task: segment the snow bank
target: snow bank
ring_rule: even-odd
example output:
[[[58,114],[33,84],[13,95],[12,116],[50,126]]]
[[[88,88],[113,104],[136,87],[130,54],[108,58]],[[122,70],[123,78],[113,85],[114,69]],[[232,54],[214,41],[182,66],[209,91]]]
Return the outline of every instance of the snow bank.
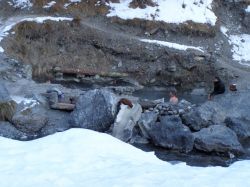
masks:
[[[71,130],[28,142],[21,142],[4,138],[0,138],[0,186],[7,187],[18,187],[22,186],[29,187],[56,187],[97,186],[141,186],[145,187],[150,186],[164,186],[178,187],[182,186],[189,187],[197,186],[202,187],[208,186],[219,187],[245,187],[250,186],[250,161],[242,161],[234,164],[228,168],[216,167],[211,167],[203,168],[186,166],[184,163],[173,165],[158,159],[151,153],[144,152],[118,140],[106,134],[103,134],[83,129],[71,129]]]
[[[120,3],[110,3],[110,11],[107,15],[108,17],[112,17],[116,16],[126,20],[129,19],[139,18],[140,19],[150,20],[163,21],[169,23],[183,23],[190,20],[197,23],[204,23],[208,24],[215,25],[217,18],[212,10],[212,4],[213,0],[202,0],[204,1],[196,0],[154,0],[158,5],[154,7],[148,6],[144,9],[137,8],[135,9],[129,7],[131,0],[120,0]]]
[[[198,47],[183,45],[169,42],[156,40],[142,39],[139,41],[150,43],[156,44],[169,47],[170,48],[178,49],[179,50],[183,50],[192,49],[197,50],[203,52],[205,52],[202,49],[202,47]]]
[[[0,26],[0,43],[3,39],[3,38],[9,35],[9,31],[17,24],[24,21],[34,21],[38,23],[42,23],[48,20],[55,21],[72,21],[72,18],[64,17],[55,17],[47,16],[45,17],[39,17],[21,18],[17,18],[15,19],[11,18],[5,22],[1,23]],[[0,52],[4,52],[4,50],[0,45]]]
[[[33,6],[33,4],[29,1],[31,0],[11,0],[13,1],[8,1],[9,4],[15,8],[22,8],[20,9],[29,8]]]
[[[54,1],[52,1],[43,6],[43,8],[45,8],[46,9],[51,7],[57,3]]]
[[[237,61],[241,64],[245,65],[250,66],[250,35],[246,34],[243,34],[239,35],[233,35],[229,36],[229,42],[232,46],[233,59]]]
[[[245,10],[245,11],[250,13],[250,4]]]

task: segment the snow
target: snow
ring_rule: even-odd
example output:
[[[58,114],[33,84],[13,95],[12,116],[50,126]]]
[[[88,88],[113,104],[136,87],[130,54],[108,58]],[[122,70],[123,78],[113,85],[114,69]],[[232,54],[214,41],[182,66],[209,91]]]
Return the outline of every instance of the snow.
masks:
[[[80,3],[82,1],[80,0],[69,0],[69,3],[66,3],[64,6],[64,8],[66,8],[72,4],[75,3]]]
[[[129,19],[140,18],[138,19],[152,20],[161,21],[169,23],[183,23],[190,20],[197,23],[202,23],[214,25],[216,24],[217,17],[212,10],[212,4],[213,0],[202,0],[204,1],[196,0],[157,0],[153,0],[159,5],[154,7],[148,6],[144,9],[137,8],[135,9],[129,7],[131,0],[120,0],[120,3],[110,3],[110,11],[107,15],[108,17],[112,17],[116,16],[126,20]],[[186,4],[185,8],[183,8],[183,2]]]
[[[57,3],[54,1],[52,1],[43,6],[43,8],[45,8],[46,9],[51,7]]]
[[[229,43],[232,47],[231,51],[233,54],[232,56],[234,61],[236,61],[241,64],[243,65],[250,66],[250,52],[249,54],[250,48],[250,35],[248,34],[228,35],[229,28],[228,30],[225,26],[221,26],[220,31],[225,35],[228,40]]]
[[[20,18],[15,18],[17,19],[11,18],[4,23],[1,22],[0,27],[0,43],[3,39],[3,38],[9,35],[9,31],[17,24],[24,21],[33,21],[38,23],[42,23],[48,20],[55,21],[72,21],[73,18],[65,17],[57,17],[48,16],[44,17],[38,17]],[[0,45],[0,52],[4,52],[4,50]]]
[[[152,152],[144,152],[128,144],[122,142],[108,135],[84,129],[73,129],[33,141],[23,142],[17,141],[0,137],[0,186],[5,187],[35,187],[65,187],[88,186],[102,187],[109,186],[141,186],[145,187],[150,186],[164,186],[178,187],[182,186],[189,187],[197,186],[202,187],[246,187],[250,186],[250,161],[241,161],[234,164],[228,168],[218,167],[210,167],[204,168],[188,166],[184,163],[174,165],[157,159]]]
[[[233,60],[237,61],[241,64],[245,65],[250,66],[250,35],[248,34],[243,34],[239,35],[230,35],[229,38],[229,42],[232,46]]]
[[[22,8],[20,9],[29,8],[33,6],[33,4],[29,1],[31,0],[11,0],[13,1],[9,1],[8,3],[15,8]]]
[[[203,47],[198,47],[183,45],[175,43],[168,42],[164,41],[157,40],[141,39],[140,40],[140,41],[148,43],[151,43],[160,45],[165,46],[167,47],[176,49],[181,50],[193,49],[196,50],[203,52],[204,52],[202,48]]]
[[[18,104],[23,104],[24,108],[23,107],[22,111],[26,111],[25,110],[33,107],[40,104],[38,101],[32,98],[27,98],[19,96],[11,96],[12,99]]]
[[[248,5],[248,6],[245,10],[245,11],[250,13],[250,5]]]
[[[228,30],[225,26],[221,26],[220,29],[221,32],[227,37],[228,37],[228,33],[227,35]]]

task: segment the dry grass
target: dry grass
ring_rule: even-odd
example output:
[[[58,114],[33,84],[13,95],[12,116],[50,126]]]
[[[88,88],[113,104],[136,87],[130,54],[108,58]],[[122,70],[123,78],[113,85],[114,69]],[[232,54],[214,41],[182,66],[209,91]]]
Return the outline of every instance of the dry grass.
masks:
[[[0,121],[11,121],[14,114],[16,110],[16,103],[13,101],[9,101],[11,102],[4,103],[0,103]]]

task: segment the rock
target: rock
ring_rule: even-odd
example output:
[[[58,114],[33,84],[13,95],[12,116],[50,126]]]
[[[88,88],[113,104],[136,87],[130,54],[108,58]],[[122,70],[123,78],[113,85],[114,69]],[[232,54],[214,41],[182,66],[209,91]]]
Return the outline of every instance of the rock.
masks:
[[[228,153],[232,153],[238,155],[243,153],[244,152],[242,147],[237,138],[237,135],[232,130],[225,126],[221,125],[214,125],[207,128],[205,128],[198,132],[194,133],[195,140],[194,143],[195,148],[202,151],[209,152]]]
[[[133,137],[134,131],[135,126],[137,122],[140,118],[142,113],[142,107],[138,104],[133,104],[133,106],[131,109],[129,106],[121,104],[121,108],[116,118],[112,131],[112,135],[117,138],[123,141],[127,142]]]
[[[2,103],[7,102],[11,100],[10,95],[8,91],[2,82],[0,82],[0,103]]]
[[[14,127],[11,123],[7,122],[0,122],[0,136],[7,138],[9,138],[17,140],[29,140],[33,138],[35,137],[32,137],[23,132],[20,131]]]
[[[13,101],[11,101],[10,95],[8,91],[4,85],[4,84],[0,82],[0,121],[11,121],[12,118],[15,112],[16,108],[16,103]]]
[[[164,104],[164,98],[156,100],[139,99],[139,101],[138,101],[140,105],[141,105],[144,110],[147,109],[156,107],[158,105]]]
[[[112,92],[105,90],[101,90],[95,89],[97,90],[91,90],[80,96],[76,104],[76,106],[74,110],[71,114],[70,123],[73,127],[77,127],[89,129],[102,132],[109,130],[110,126],[114,123],[117,105],[118,102],[116,97]]]
[[[160,122],[158,122],[154,125],[152,127],[148,133],[151,137],[152,141],[155,145],[170,149],[178,150],[182,152],[189,152],[193,149],[194,139],[194,138],[191,132],[187,127],[183,125],[180,118],[176,116],[165,116],[160,119]]]
[[[39,135],[41,137],[56,133],[57,132],[61,132],[69,129],[71,127],[70,123],[69,125],[70,113],[62,111],[54,110],[49,110],[46,115],[48,118],[47,124],[40,130]]]
[[[238,137],[238,139],[242,142],[243,142],[250,139],[250,121],[242,119],[234,118],[229,118],[229,117],[225,119],[225,123],[227,126],[228,127],[235,132]]]
[[[189,112],[181,116],[184,124],[188,126],[191,130],[195,131],[199,131],[201,129],[212,125],[219,124],[223,123],[226,117],[226,113],[224,112],[224,108],[221,107],[219,103],[215,102],[207,102],[196,108],[195,108]]]
[[[132,137],[132,139],[130,141],[131,144],[148,144],[149,142],[149,140],[148,139],[137,134],[136,136]]]
[[[250,12],[245,12],[244,16],[243,23],[247,28],[250,28]]]
[[[18,112],[13,116],[12,122],[15,126],[18,129],[23,132],[30,134],[38,133],[43,127],[47,125],[48,119],[48,118],[45,111],[39,106],[35,106],[35,107],[25,109]]]
[[[144,137],[148,139],[150,139],[150,135],[148,133],[151,129],[154,124],[155,126],[155,124],[157,120],[158,114],[154,112],[146,112],[142,114],[140,119],[138,123],[138,124],[143,136]]]

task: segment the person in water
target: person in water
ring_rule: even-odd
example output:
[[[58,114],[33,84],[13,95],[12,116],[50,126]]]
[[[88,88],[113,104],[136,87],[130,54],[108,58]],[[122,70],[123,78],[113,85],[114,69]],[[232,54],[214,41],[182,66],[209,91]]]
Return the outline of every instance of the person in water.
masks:
[[[220,94],[223,94],[225,91],[225,86],[224,84],[219,77],[216,76],[214,79],[213,84],[214,82],[214,88],[213,92],[210,93],[208,97],[209,100],[211,100],[213,96]]]
[[[169,102],[174,105],[178,104],[178,99],[176,90],[172,90],[171,92],[170,90],[169,96],[170,94],[170,98]]]

